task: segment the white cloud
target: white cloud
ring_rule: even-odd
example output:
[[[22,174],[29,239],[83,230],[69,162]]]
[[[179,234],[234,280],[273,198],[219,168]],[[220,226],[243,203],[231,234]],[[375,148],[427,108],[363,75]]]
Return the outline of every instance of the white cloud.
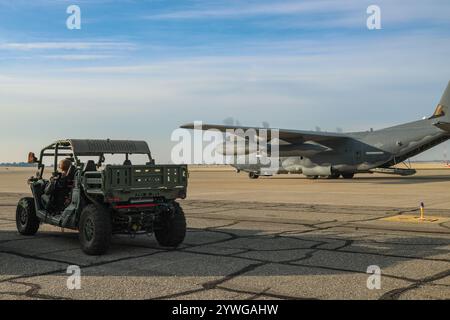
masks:
[[[105,112],[119,116],[122,106],[135,113],[146,112],[146,106],[150,106],[154,117],[174,112],[181,118],[192,120],[200,117],[213,118],[218,114],[240,116],[248,122],[257,111],[269,112],[273,108],[278,109],[273,118],[277,120],[280,127],[297,127],[293,120],[297,115],[306,124],[312,121],[323,127],[334,128],[338,125],[358,129],[366,123],[386,121],[386,125],[406,120],[401,108],[408,107],[409,100],[414,100],[413,108],[405,116],[413,118],[420,117],[431,112],[436,102],[422,96],[433,85],[438,95],[441,83],[446,84],[450,68],[445,63],[450,46],[449,38],[410,35],[403,37],[395,37],[379,42],[368,38],[359,42],[336,41],[325,44],[318,41],[256,43],[250,44],[265,54],[230,56],[205,56],[165,59],[139,64],[128,64],[85,67],[46,68],[46,75],[42,75],[41,69],[17,71],[12,75],[3,72],[5,79],[0,78],[0,106],[15,106],[9,116],[33,113],[37,104],[47,113],[62,106],[79,110],[87,110],[99,116]],[[324,112],[330,116],[322,120],[318,120]],[[350,119],[343,121],[345,114],[353,114]],[[274,52],[267,52],[264,46],[270,46]],[[391,115],[387,118],[382,116],[383,110]],[[346,105],[342,109],[334,110],[338,105]],[[361,114],[361,103],[367,104]]]
[[[43,58],[48,59],[54,60],[73,61],[77,61],[96,60],[100,60],[105,59],[112,58],[115,56],[109,55],[97,55],[93,54],[91,55],[85,54],[81,54],[71,55],[68,54],[64,55],[46,55],[42,56]]]
[[[183,10],[146,16],[149,19],[190,19],[213,18],[228,18],[259,15],[289,15],[301,13],[342,11],[354,8],[357,3],[332,1],[328,0],[323,1],[293,1],[272,3],[259,1],[246,5],[241,2],[227,2],[221,6],[211,6],[205,10],[203,4],[202,9]]]
[[[95,49],[106,50],[114,49],[127,50],[133,49],[136,47],[134,44],[126,42],[7,42],[5,43],[0,43],[0,49],[13,50],[27,51],[32,50],[91,50]]]
[[[0,79],[0,135],[16,141],[39,138],[25,136],[23,128],[30,127],[39,119],[53,124],[44,127],[38,137],[51,140],[64,136],[89,137],[143,138],[161,146],[156,153],[162,158],[168,151],[167,143],[171,131],[182,123],[197,120],[216,123],[229,116],[234,116],[244,125],[258,125],[266,119],[275,127],[313,129],[316,125],[332,131],[338,126],[350,130],[364,130],[417,119],[431,113],[449,79],[450,66],[447,62],[450,49],[450,36],[435,36],[413,33],[402,36],[371,37],[369,31],[367,37],[360,38],[327,40],[253,42],[241,45],[239,55],[201,55],[190,58],[161,58],[134,64],[125,62],[106,65],[99,62],[90,67],[60,68],[43,65],[20,70],[16,69],[10,74],[3,70]],[[73,114],[80,120],[73,124],[64,119]],[[0,150],[6,150],[5,142],[0,142]]]
[[[330,27],[364,27],[367,16],[366,10],[368,6],[374,4],[373,1],[367,0],[340,1],[324,0],[307,0],[305,1],[252,1],[245,3],[241,1],[227,1],[214,4],[201,2],[197,8],[191,9],[184,9],[167,12],[162,12],[144,16],[144,19],[157,20],[184,20],[207,19],[233,19],[246,17],[279,16],[285,20],[271,21],[271,28],[287,27]],[[419,28],[425,21],[431,25],[438,23],[450,23],[450,2],[439,0],[421,1],[399,0],[395,1],[387,0],[378,0],[374,3],[381,7],[382,21],[383,25],[394,25],[417,22]],[[258,24],[265,23],[262,19]],[[297,21],[290,20],[297,17]]]

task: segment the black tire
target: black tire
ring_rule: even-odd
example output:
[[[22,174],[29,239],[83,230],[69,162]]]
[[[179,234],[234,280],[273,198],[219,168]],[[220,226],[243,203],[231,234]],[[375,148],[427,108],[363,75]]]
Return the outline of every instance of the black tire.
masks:
[[[112,222],[110,213],[102,207],[90,204],[85,207],[82,212],[79,224],[79,240],[83,251],[89,255],[102,255],[109,249],[112,236]]]
[[[344,179],[352,179],[354,177],[354,173],[343,173],[342,176]]]
[[[16,211],[16,224],[18,232],[23,235],[34,235],[38,230],[40,225],[40,221],[36,214],[35,203],[33,198],[26,197],[21,199],[18,203]]]
[[[182,209],[178,203],[174,203],[173,212],[166,215],[162,217],[161,224],[155,230],[155,235],[156,239],[161,246],[168,247],[176,247],[180,245],[184,240],[186,233],[186,221],[184,213]]]
[[[259,175],[255,172],[249,172],[249,178],[252,179],[258,179],[259,177]]]
[[[325,177],[328,179],[338,179],[340,176],[340,174],[332,173],[334,174],[332,174],[328,176]]]
[[[318,179],[318,176],[316,175],[312,176],[306,176],[307,179],[313,179],[311,180]]]

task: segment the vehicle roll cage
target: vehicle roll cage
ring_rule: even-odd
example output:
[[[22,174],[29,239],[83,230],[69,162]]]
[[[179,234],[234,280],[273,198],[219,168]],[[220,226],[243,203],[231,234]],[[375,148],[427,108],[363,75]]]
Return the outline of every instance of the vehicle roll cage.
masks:
[[[57,172],[58,163],[59,157],[69,158],[76,166],[82,168],[83,170],[84,164],[78,157],[87,156],[98,157],[97,167],[100,167],[105,160],[105,154],[124,154],[126,159],[129,160],[129,156],[135,154],[140,154],[147,155],[150,164],[154,164],[154,160],[151,155],[150,149],[145,141],[117,140],[90,140],[68,139],[66,140],[59,140],[46,147],[41,150],[38,162],[39,175],[41,179],[45,168],[43,161],[44,157],[54,157],[54,161],[53,163],[54,169],[53,173]]]

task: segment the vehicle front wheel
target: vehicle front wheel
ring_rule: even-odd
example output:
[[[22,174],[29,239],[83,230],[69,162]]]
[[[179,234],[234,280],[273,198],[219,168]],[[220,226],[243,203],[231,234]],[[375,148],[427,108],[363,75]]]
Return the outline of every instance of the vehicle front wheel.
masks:
[[[86,206],[82,211],[79,226],[79,238],[82,250],[89,255],[100,255],[105,253],[109,249],[112,236],[112,225],[110,213],[103,208],[91,204]]]
[[[354,177],[354,173],[343,173],[342,176],[344,179],[352,179]]]
[[[16,211],[16,224],[18,232],[23,235],[35,235],[39,228],[40,222],[36,214],[35,203],[33,198],[26,197],[28,198],[22,198],[18,203]]]
[[[184,213],[182,209],[178,203],[174,203],[174,206],[171,212],[161,218],[161,222],[159,226],[155,230],[155,235],[156,239],[161,246],[168,247],[176,247],[180,245],[183,241],[185,237],[186,233],[186,221]]]

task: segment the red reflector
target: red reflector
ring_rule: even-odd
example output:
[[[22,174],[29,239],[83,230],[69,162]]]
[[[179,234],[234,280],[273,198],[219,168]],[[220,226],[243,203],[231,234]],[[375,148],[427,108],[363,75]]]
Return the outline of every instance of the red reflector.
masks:
[[[150,203],[148,204],[138,204],[120,205],[114,206],[115,209],[120,209],[137,208],[154,207],[158,205],[159,204]]]

